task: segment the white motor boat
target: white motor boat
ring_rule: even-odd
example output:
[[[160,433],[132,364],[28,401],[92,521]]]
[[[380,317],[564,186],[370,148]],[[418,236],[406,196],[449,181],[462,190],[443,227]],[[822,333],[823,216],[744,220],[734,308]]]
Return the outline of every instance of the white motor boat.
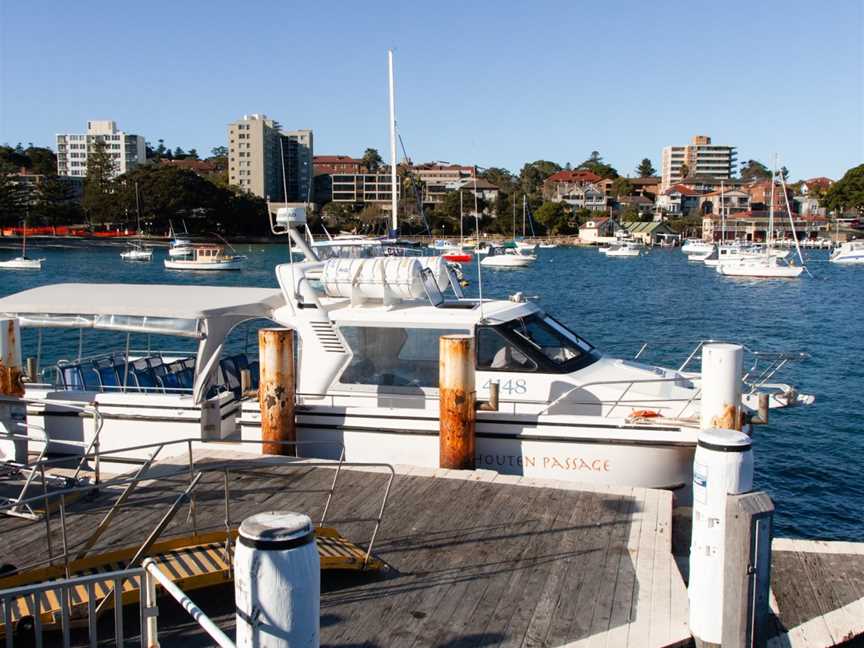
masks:
[[[700,239],[686,239],[681,248],[681,252],[687,255],[689,260],[695,260],[690,258],[691,256],[696,255],[701,256],[714,250],[714,244]]]
[[[539,245],[536,243],[527,242],[523,240],[515,240],[516,248],[523,252],[531,253],[535,252]]]
[[[490,246],[489,252],[480,261],[481,266],[488,267],[497,267],[501,268],[506,267],[514,268],[527,266],[533,263],[537,257],[521,250],[518,248],[506,248],[498,246]]]
[[[715,267],[723,263],[739,261],[746,258],[752,258],[761,256],[760,251],[752,246],[736,243],[723,245],[716,246],[714,251],[708,256],[704,258],[703,263],[708,266]]]
[[[631,257],[640,256],[641,252],[641,246],[631,241],[625,241],[611,245],[605,252],[607,257]]]
[[[196,245],[192,256],[187,258],[164,259],[164,268],[172,270],[215,271],[241,270],[246,257],[241,255],[226,255],[223,246],[213,245]]]
[[[553,249],[558,247],[558,245],[553,243],[540,243],[539,246],[540,249]]]
[[[834,250],[828,259],[833,263],[842,264],[864,264],[864,240],[853,240],[844,243]]]
[[[120,254],[121,258],[127,261],[140,261],[147,262],[151,261],[153,252],[151,248],[146,248],[138,244],[134,244]]]
[[[466,299],[448,265],[440,258],[375,258],[283,263],[275,269],[280,289],[176,285],[66,284],[38,287],[0,299],[0,315],[17,319],[34,348],[59,348],[41,339],[53,331],[69,342],[68,329],[79,329],[78,353],[59,350],[46,368],[39,381],[25,383],[27,426],[43,434],[52,452],[79,454],[97,438],[91,403],[98,403],[101,426],[99,446],[105,466],[113,453],[144,458],[154,452],[145,442],[171,445],[184,453],[190,436],[196,448],[220,441],[261,441],[261,413],[255,389],[259,366],[250,351],[226,353],[230,331],[245,323],[293,328],[298,340],[296,399],[297,434],[301,456],[392,463],[434,467],[438,465],[439,392],[439,337],[452,333],[474,336],[477,400],[488,399],[492,383],[500,385],[500,409],[477,412],[476,467],[532,477],[644,487],[683,488],[692,482],[693,457],[699,432],[701,376],[687,369],[698,347],[678,370],[609,357],[520,293],[505,300]],[[768,393],[771,408],[813,402],[789,386],[753,378],[776,373],[761,370],[742,384],[745,407],[754,407],[760,393]],[[100,349],[99,355],[82,357],[85,332],[92,329],[126,335],[125,350]],[[129,340],[136,335],[170,336],[172,348],[188,347],[189,351],[135,351]],[[309,260],[315,254],[298,232],[291,230],[292,240]],[[251,390],[242,390],[244,371],[249,371]],[[777,367],[795,358],[776,353]]]
[[[714,245],[710,245],[707,249],[701,249],[697,251],[695,248],[693,251],[687,254],[688,261],[701,262],[705,261],[715,254],[715,250]]]
[[[194,246],[191,240],[187,239],[176,238],[171,240],[168,251],[168,258],[184,258],[192,256],[194,253]]]

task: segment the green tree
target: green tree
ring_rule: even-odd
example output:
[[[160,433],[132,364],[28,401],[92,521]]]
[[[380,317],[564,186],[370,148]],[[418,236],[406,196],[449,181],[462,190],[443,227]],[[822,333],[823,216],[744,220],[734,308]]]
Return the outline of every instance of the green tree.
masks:
[[[496,186],[501,191],[508,194],[512,193],[516,190],[517,180],[509,170],[503,168],[494,167],[486,169],[479,174],[480,177],[485,179]]]
[[[610,189],[612,195],[617,198],[629,196],[633,193],[634,189],[633,186],[627,178],[619,177],[612,182]]]
[[[740,177],[743,182],[750,182],[771,178],[771,173],[770,169],[760,162],[752,159],[745,162],[742,166],[740,172]]]
[[[642,178],[654,176],[656,174],[656,170],[653,166],[649,158],[644,158],[640,163],[636,170],[638,175]]]
[[[591,151],[589,158],[579,165],[579,169],[587,170],[596,174],[605,179],[612,179],[617,178],[619,174],[615,168],[604,162],[598,151]]]
[[[25,166],[34,174],[49,176],[54,176],[57,172],[57,160],[56,156],[52,150],[47,148],[30,146],[25,152],[28,162]]]
[[[361,159],[364,167],[371,173],[376,173],[383,163],[383,161],[377,149],[371,148],[367,148],[364,153]]]
[[[522,192],[535,199],[540,200],[542,187],[544,180],[553,174],[563,169],[556,163],[544,160],[538,160],[533,162],[525,164],[520,172],[519,179],[519,186]]]
[[[558,234],[569,233],[572,229],[570,225],[570,217],[565,204],[561,202],[545,202],[534,212],[534,217],[536,221],[543,225],[547,232],[553,235]]]
[[[855,211],[860,215],[864,214],[864,164],[848,169],[843,177],[831,186],[825,194],[824,204],[827,209],[838,212]]]
[[[113,180],[116,166],[115,161],[102,139],[97,139],[88,153],[82,205],[85,213],[91,224],[111,222],[121,216],[117,212],[117,201],[115,195],[115,184]]]
[[[636,222],[640,220],[640,214],[638,209],[633,205],[628,205],[619,213],[619,218],[621,222]]]
[[[683,162],[680,168],[680,175],[682,179],[687,179],[690,175],[690,168],[688,164]]]
[[[199,156],[196,149],[195,148],[191,148],[186,156],[190,159],[198,160]]]
[[[13,226],[20,222],[25,210],[24,198],[14,175],[17,169],[8,159],[0,159],[0,226]]]
[[[224,146],[218,146],[211,149],[211,154],[212,158],[227,158],[228,154],[228,148]]]

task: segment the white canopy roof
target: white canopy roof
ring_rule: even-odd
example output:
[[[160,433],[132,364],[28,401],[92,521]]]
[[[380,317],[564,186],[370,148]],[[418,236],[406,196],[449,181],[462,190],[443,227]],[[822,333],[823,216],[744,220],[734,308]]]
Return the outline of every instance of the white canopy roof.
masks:
[[[280,290],[263,288],[186,285],[65,283],[43,286],[23,291],[0,299],[0,312],[10,315],[25,314],[81,315],[86,316],[112,315],[197,320],[205,320],[220,317],[269,317],[274,309],[285,303]]]

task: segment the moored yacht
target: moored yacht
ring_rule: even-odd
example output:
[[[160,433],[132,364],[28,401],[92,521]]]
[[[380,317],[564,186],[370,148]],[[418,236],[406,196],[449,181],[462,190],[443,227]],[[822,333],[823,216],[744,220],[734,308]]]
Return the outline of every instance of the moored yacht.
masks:
[[[864,264],[864,240],[854,240],[843,243],[830,254],[829,260],[834,263],[841,264]]]
[[[231,270],[241,270],[245,256],[239,255],[226,255],[223,246],[215,245],[196,245],[193,250],[193,254],[189,257],[168,258],[164,260],[164,268],[172,270],[214,271]]]
[[[93,426],[63,403],[98,403],[103,422],[99,443],[104,452],[147,443],[196,438],[196,443],[260,438],[260,409],[255,394],[242,389],[246,370],[254,389],[257,369],[253,348],[242,352],[227,339],[239,326],[264,321],[295,330],[297,341],[297,425],[304,456],[337,457],[344,446],[346,459],[437,466],[439,336],[456,333],[473,335],[476,343],[477,399],[487,398],[493,381],[501,385],[499,410],[478,413],[476,465],[509,473],[596,483],[675,488],[690,483],[698,425],[701,376],[686,367],[670,369],[609,357],[542,308],[518,294],[506,300],[466,299],[448,265],[439,258],[372,258],[285,263],[275,269],[280,289],[168,285],[59,285],[39,287],[0,299],[0,313],[41,334],[79,328],[78,350],[50,363],[40,381],[26,384],[29,424],[43,428],[54,451],[77,452],[94,437]],[[744,384],[745,402],[752,406],[759,391],[770,391],[772,407],[799,404],[803,398],[791,386],[752,381]],[[84,335],[112,333],[115,346],[88,357],[82,352]],[[293,226],[303,221],[302,210],[279,210],[282,222]],[[177,350],[185,343],[186,351],[155,351],[148,343],[156,335]],[[291,230],[293,241],[309,260],[316,257],[299,232]],[[146,350],[134,351],[131,336],[147,336]],[[135,450],[142,458],[153,450]]]

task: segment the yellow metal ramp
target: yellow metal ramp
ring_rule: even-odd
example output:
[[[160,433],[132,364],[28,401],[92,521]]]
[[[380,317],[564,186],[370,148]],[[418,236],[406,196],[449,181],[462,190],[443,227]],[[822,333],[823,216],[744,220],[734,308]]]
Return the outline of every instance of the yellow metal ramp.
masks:
[[[226,533],[222,531],[170,539],[156,543],[148,553],[168,577],[184,591],[227,583],[232,580],[231,560],[226,543]],[[322,527],[315,530],[321,570],[380,571],[385,564],[371,555],[367,563],[365,551],[345,538],[333,528]],[[48,590],[38,595],[38,604],[35,595],[11,599],[9,611],[0,616],[0,637],[5,635],[7,618],[15,627],[21,619],[32,617],[38,605],[43,628],[59,627],[61,620],[60,590]],[[113,579],[70,587],[72,625],[86,623],[89,616],[114,607]],[[107,552],[70,562],[69,577],[96,575],[124,570],[138,550],[134,547]],[[1,590],[66,578],[66,570],[62,564],[49,567],[30,570],[0,579]],[[124,605],[137,602],[140,597],[140,577],[131,577],[122,582],[122,601]],[[232,547],[237,535],[236,529],[230,533]]]

